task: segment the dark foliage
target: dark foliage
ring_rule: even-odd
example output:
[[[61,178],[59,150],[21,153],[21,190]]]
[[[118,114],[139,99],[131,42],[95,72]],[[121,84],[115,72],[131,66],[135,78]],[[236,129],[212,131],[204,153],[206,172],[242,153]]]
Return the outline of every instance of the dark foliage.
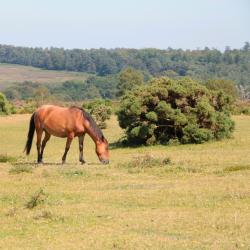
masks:
[[[232,98],[219,91],[210,91],[205,87],[190,79],[184,78],[177,80],[170,80],[166,78],[155,79],[147,86],[138,88],[134,91],[126,94],[121,101],[121,107],[118,113],[118,118],[120,126],[126,130],[127,140],[133,144],[144,144],[167,143],[174,140],[183,143],[202,143],[209,140],[230,137],[234,127],[234,123],[230,118],[230,112]]]

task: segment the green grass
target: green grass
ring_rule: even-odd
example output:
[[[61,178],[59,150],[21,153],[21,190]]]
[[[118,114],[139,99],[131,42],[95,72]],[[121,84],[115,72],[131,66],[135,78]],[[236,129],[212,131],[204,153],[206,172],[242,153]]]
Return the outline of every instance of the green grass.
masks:
[[[15,157],[9,156],[6,154],[0,154],[0,163],[11,162],[15,162],[17,159]]]
[[[170,164],[171,162],[170,158],[167,157],[163,158],[156,158],[149,154],[145,154],[145,155],[135,157],[132,160],[122,164],[121,164],[117,166],[128,168],[146,168],[159,167],[163,167]]]
[[[239,166],[235,166],[227,167],[222,171],[229,172],[237,171],[246,170],[250,170],[250,165],[242,165],[244,166],[241,165]]]
[[[31,173],[32,171],[32,167],[29,165],[25,165],[21,164],[21,165],[18,164],[13,166],[9,169],[9,173],[12,174],[28,173]]]
[[[88,74],[79,72],[60,71],[52,70],[45,70],[29,66],[25,66],[13,64],[4,64],[0,63],[0,89],[5,87],[12,83],[15,83],[27,81],[31,81],[41,83],[60,83],[69,80],[83,80],[87,78]]]
[[[45,164],[41,166],[35,165],[36,153],[34,144],[29,157],[24,157],[23,152],[30,115],[14,115],[16,116],[0,117],[0,154],[17,158],[15,164],[8,162],[0,163],[0,248],[7,249],[210,249],[250,249],[250,191],[249,187],[250,173],[249,169],[250,155],[250,117],[244,116],[233,117],[236,122],[236,130],[232,139],[198,145],[158,146],[134,148],[113,148],[110,153],[111,165],[100,165],[96,156],[94,145],[89,137],[86,138],[84,149],[85,160],[89,163],[82,166],[78,161],[78,147],[76,138],[69,152],[66,166],[60,164],[66,140],[52,137],[45,150],[44,160]],[[111,143],[115,143],[122,133],[113,117],[104,133]],[[10,174],[11,169],[17,166],[31,166],[32,172],[28,173]],[[29,201],[33,209],[25,208]],[[41,189],[44,194],[37,195]]]

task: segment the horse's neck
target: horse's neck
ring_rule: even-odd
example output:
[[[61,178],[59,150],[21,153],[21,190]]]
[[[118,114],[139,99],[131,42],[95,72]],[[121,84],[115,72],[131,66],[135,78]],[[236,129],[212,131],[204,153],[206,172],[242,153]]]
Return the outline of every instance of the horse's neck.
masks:
[[[102,134],[97,125],[93,119],[90,115],[91,114],[86,114],[87,118],[83,116],[84,120],[83,118],[83,125],[85,128],[86,132],[92,139],[95,143],[95,145],[98,141],[102,141],[102,136],[101,136]],[[86,127],[86,121],[87,119],[89,124]]]
[[[98,141],[101,141],[101,137],[100,139],[95,133],[92,133],[94,132],[90,130],[86,130],[86,132],[91,138],[96,145]]]

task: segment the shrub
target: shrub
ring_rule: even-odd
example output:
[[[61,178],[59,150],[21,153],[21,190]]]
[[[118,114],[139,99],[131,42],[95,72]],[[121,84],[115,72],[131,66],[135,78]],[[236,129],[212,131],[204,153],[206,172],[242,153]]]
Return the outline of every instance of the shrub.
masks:
[[[165,144],[174,141],[177,143],[202,143],[214,139],[222,139],[230,136],[234,128],[234,123],[230,117],[230,113],[232,102],[232,98],[221,91],[211,91],[197,82],[187,78],[172,80],[165,78],[159,78],[151,81],[149,85],[142,87],[128,93],[122,98],[120,108],[117,113],[120,126],[125,130],[128,143],[136,144],[151,144],[160,143]]]
[[[0,154],[0,162],[4,163],[9,162],[13,163],[14,162],[17,160],[15,157],[9,156],[6,154]]]
[[[239,101],[238,99],[238,101],[234,103],[232,114],[233,113],[234,115],[238,115],[242,114],[246,115],[250,115],[250,102],[246,100],[244,101]]]
[[[171,161],[169,157],[160,158],[154,157],[148,154],[144,154],[146,155],[139,156],[130,161],[125,163],[119,164],[119,167],[126,168],[145,168],[160,167],[164,167],[171,164]]]
[[[40,189],[32,195],[28,201],[26,202],[25,207],[29,209],[32,209],[40,204],[43,204],[44,203],[46,198],[46,194],[44,192],[42,188]]]
[[[21,106],[17,107],[16,106],[16,111],[14,111],[18,114],[30,114],[34,112],[37,108],[38,107],[36,102],[35,101],[30,99],[31,100],[25,100],[27,101],[23,102]]]
[[[95,100],[86,104],[83,104],[83,108],[87,109],[94,118],[97,123],[97,124],[101,129],[105,129],[107,127],[106,120],[110,119],[112,113],[111,102],[107,100],[102,100],[99,99]]]
[[[11,113],[11,106],[10,104],[3,93],[0,92],[0,115],[3,114],[7,114],[7,115]]]

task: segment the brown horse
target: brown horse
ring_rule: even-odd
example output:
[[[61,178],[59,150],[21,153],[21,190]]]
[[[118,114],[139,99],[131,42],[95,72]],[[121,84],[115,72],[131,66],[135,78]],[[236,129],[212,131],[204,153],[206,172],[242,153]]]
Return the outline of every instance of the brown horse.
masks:
[[[73,138],[77,136],[79,140],[79,159],[81,163],[85,163],[83,156],[83,145],[84,139],[86,132],[90,136],[95,143],[96,147],[96,152],[100,161],[104,164],[109,164],[109,153],[108,142],[103,135],[103,134],[89,113],[78,107],[73,107],[67,108],[51,105],[44,105],[37,109],[32,115],[30,121],[28,136],[26,144],[25,149],[27,155],[29,154],[31,149],[34,132],[36,129],[37,139],[37,149],[38,157],[37,159],[38,163],[42,163],[44,149],[51,135],[63,138],[67,138],[66,144],[65,151],[62,158],[62,163],[65,163],[67,154],[71,144]],[[43,132],[45,132],[44,138],[41,145],[41,141]]]

